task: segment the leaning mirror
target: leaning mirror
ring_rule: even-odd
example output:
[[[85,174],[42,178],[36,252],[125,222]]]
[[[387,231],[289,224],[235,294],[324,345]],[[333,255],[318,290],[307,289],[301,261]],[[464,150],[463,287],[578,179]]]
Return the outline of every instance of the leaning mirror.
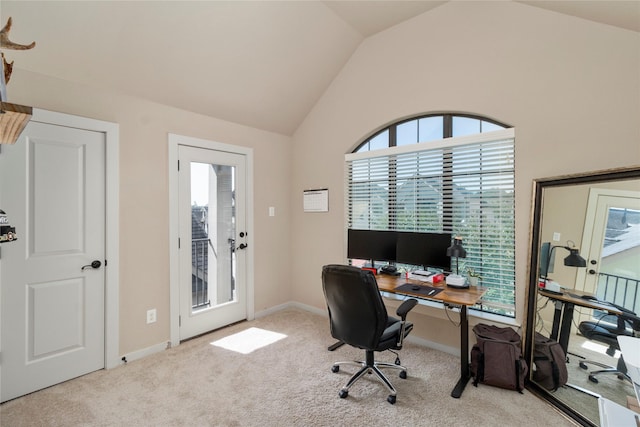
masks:
[[[625,371],[625,366],[617,339],[619,335],[640,335],[640,318],[632,314],[640,311],[640,167],[634,167],[536,180],[534,184],[529,276],[525,330],[525,354],[530,365],[528,389],[556,406],[582,425],[601,426],[600,407],[605,402],[615,402],[626,409],[637,403],[635,390]],[[542,342],[549,339],[558,343],[566,358],[566,378],[561,378],[562,385],[556,388],[553,375],[556,370],[541,368]]]

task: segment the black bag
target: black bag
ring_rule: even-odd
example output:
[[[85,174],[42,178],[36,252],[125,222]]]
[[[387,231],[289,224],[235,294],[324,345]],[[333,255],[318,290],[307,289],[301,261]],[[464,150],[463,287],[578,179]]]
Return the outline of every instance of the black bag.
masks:
[[[472,328],[478,342],[473,347],[471,353],[471,373],[474,378],[474,386],[480,383],[518,391],[522,393],[526,376],[528,372],[528,365],[522,357],[521,344],[521,337],[517,332],[508,327],[502,328],[493,325],[479,324]]]
[[[540,385],[548,390],[553,391],[567,382],[568,378],[568,374],[566,364],[566,355],[559,343],[536,332],[534,342],[534,354],[533,361],[535,366],[533,374],[533,380]]]

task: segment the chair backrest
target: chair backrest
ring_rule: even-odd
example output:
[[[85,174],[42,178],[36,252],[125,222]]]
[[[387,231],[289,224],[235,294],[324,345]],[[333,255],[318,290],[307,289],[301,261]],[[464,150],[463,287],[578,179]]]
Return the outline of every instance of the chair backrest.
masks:
[[[325,265],[322,271],[322,277],[323,289],[329,313],[331,334],[335,338],[355,347],[372,350],[377,347],[381,336],[387,326],[388,316],[373,273],[352,266],[340,265]]]

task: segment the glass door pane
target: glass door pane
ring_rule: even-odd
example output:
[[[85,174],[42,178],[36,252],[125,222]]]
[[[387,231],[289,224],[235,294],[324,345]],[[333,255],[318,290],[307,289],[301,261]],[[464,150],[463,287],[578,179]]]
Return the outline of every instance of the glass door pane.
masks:
[[[235,215],[235,166],[191,162],[191,195],[192,279],[192,312],[198,311],[236,301],[235,277],[236,279],[235,250],[236,220]]]
[[[636,312],[640,311],[640,296],[639,292],[640,270],[638,259],[640,252],[640,211],[626,207],[608,206],[605,234],[601,246],[596,295],[601,299],[621,305]]]

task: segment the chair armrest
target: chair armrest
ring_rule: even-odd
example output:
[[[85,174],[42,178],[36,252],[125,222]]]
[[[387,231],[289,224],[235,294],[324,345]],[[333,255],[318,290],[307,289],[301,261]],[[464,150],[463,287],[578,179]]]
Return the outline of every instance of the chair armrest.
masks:
[[[412,298],[412,299],[405,300],[398,308],[396,312],[397,315],[401,317],[402,321],[406,321],[406,317],[410,310],[414,308],[417,304],[418,302],[417,300]]]
[[[608,303],[616,308],[622,312],[618,317],[618,326],[621,331],[625,331],[627,324],[633,331],[635,336],[640,330],[640,318],[637,314],[630,310],[624,307],[614,303]]]

